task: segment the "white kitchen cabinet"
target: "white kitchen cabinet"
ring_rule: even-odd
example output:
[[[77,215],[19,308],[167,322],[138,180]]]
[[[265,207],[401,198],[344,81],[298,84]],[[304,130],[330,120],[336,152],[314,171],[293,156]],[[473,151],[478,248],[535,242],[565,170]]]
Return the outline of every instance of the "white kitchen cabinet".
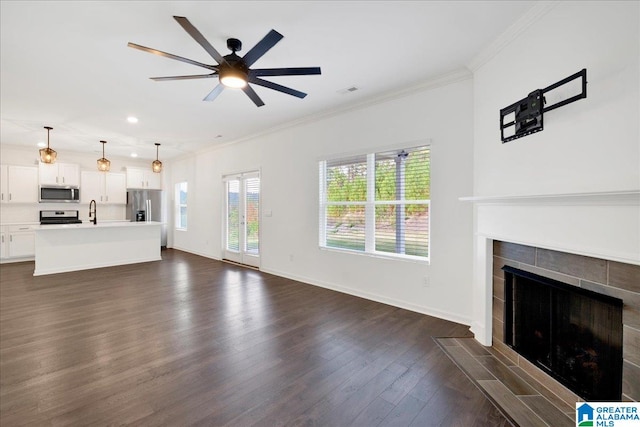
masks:
[[[9,192],[8,185],[8,165],[0,165],[0,202],[4,203],[8,202],[8,196]]]
[[[7,246],[8,258],[30,258],[35,256],[35,236],[34,225],[13,225],[8,227],[8,242],[5,235],[5,243]]]
[[[62,163],[46,164],[39,161],[39,181],[40,185],[76,186],[79,186],[80,182],[80,167],[76,164]]]
[[[101,202],[101,197],[104,197],[104,172],[82,171],[81,174],[80,197],[82,203],[88,204],[93,199],[97,202]]]
[[[4,259],[8,257],[8,236],[5,227],[0,227],[0,259]]]
[[[5,203],[38,203],[38,168],[27,166],[1,165],[0,175],[1,189],[0,202]]]
[[[154,173],[151,169],[128,167],[126,169],[127,176],[126,183],[127,189],[162,189],[161,173]]]
[[[81,171],[81,187],[80,191],[81,197],[81,203],[89,203],[93,200],[100,204],[126,204],[126,175],[122,173],[116,173],[93,171]]]
[[[105,195],[107,203],[116,204],[126,204],[126,174],[122,173],[107,173],[105,176]]]

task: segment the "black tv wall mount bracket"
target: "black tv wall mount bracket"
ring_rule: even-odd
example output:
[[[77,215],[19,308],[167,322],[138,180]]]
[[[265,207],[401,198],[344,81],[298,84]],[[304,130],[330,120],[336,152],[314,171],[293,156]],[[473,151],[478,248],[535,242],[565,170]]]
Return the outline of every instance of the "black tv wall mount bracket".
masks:
[[[502,144],[543,130],[543,114],[550,111],[578,100],[587,97],[586,80],[586,68],[543,89],[538,89],[532,92],[525,98],[511,105],[500,110],[500,127]],[[581,79],[581,93],[557,102],[552,105],[545,107],[545,94],[577,79]],[[512,125],[516,129],[509,129]]]

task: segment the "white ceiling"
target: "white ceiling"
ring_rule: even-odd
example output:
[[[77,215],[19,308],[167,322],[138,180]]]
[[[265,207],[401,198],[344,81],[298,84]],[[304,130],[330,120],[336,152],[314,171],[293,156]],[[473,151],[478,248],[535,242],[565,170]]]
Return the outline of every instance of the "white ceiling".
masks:
[[[45,125],[52,126],[51,146],[58,151],[101,152],[100,140],[107,140],[106,153],[124,157],[135,151],[142,158],[155,158],[155,142],[161,143],[160,159],[166,159],[217,144],[231,142],[300,120],[409,88],[465,66],[537,2],[531,1],[117,1],[10,1],[0,2],[1,144],[35,146],[46,139]],[[173,19],[174,15],[185,16],[223,56],[227,54],[226,39],[234,36],[243,42],[242,56],[273,28],[285,37],[254,64],[253,68],[321,66],[323,75],[270,77],[264,78],[308,93],[304,100],[258,86],[253,87],[266,104],[258,109],[242,91],[226,90],[213,102],[201,101],[217,83],[217,79],[154,82],[148,77],[207,73],[201,68],[126,47],[129,41],[209,64],[216,63]],[[125,120],[130,114],[140,119],[134,126]],[[345,89],[356,86],[359,90],[347,93]]]

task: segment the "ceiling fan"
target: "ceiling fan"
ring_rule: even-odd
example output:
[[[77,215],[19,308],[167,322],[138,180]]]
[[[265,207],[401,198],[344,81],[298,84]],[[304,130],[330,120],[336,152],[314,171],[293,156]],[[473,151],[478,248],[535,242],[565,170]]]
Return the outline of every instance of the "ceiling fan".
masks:
[[[259,107],[265,104],[248,82],[300,98],[304,98],[308,94],[259,78],[267,76],[302,75],[314,75],[321,74],[320,67],[275,68],[259,69],[249,68],[270,49],[284,37],[273,29],[241,58],[235,53],[241,50],[242,44],[240,40],[233,38],[227,39],[227,47],[233,52],[223,57],[189,21],[186,17],[174,16],[174,18],[192,38],[202,46],[218,64],[212,65],[206,64],[186,58],[129,42],[127,46],[144,51],[201,67],[213,71],[208,74],[160,77],[150,77],[155,81],[181,80],[219,77],[219,84],[202,100],[211,102],[223,91],[225,87],[242,89],[247,96]]]

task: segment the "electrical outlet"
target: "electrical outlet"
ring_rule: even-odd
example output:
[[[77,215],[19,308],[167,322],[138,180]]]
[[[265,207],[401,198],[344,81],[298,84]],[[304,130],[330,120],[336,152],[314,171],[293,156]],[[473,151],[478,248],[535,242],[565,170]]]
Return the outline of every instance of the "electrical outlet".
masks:
[[[289,256],[289,261],[293,262],[292,261],[294,260],[294,256],[295,255],[291,254]]]
[[[429,276],[424,276],[423,279],[422,284],[423,288],[427,288],[430,287],[430,281]]]

